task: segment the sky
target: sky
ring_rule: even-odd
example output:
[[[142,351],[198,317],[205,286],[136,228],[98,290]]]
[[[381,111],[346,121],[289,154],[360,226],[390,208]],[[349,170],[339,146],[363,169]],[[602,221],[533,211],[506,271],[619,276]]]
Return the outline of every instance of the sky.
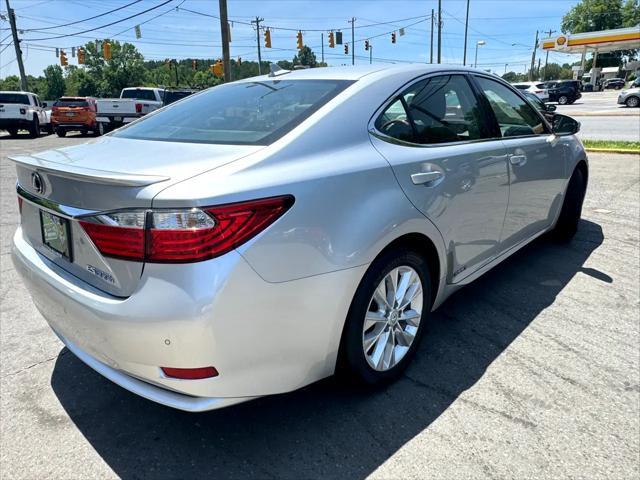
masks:
[[[78,61],[71,57],[71,48],[95,39],[110,38],[133,43],[148,60],[160,60],[171,58],[217,58],[222,56],[220,26],[218,0],[9,0],[15,12],[18,29],[24,31],[21,35],[26,73],[39,77],[46,66],[56,63],[55,48],[65,48],[71,65]],[[291,60],[296,52],[296,32],[302,30],[304,43],[311,47],[320,61],[323,42],[325,61],[330,65],[351,64],[351,52],[345,56],[342,46],[328,47],[328,31],[343,31],[344,42],[351,42],[351,18],[355,18],[355,42],[356,64],[368,63],[370,59],[363,42],[370,39],[373,63],[430,62],[431,9],[437,12],[438,0],[228,0],[228,14],[231,25],[231,57],[257,61],[256,31],[251,22],[257,16],[265,20],[260,25],[271,29],[272,49],[262,48],[262,60]],[[536,31],[560,30],[561,18],[578,0],[470,0],[467,64],[473,63],[477,41],[486,42],[478,48],[478,67],[501,74],[505,71],[524,72],[530,64]],[[442,63],[463,64],[465,0],[442,0]],[[8,22],[0,19],[0,78],[19,74]],[[579,56],[550,52],[549,62],[570,63],[579,60]],[[81,21],[131,3],[121,10],[94,19]],[[136,39],[134,29],[139,24],[143,37]],[[392,44],[390,31],[398,32],[396,44]],[[153,9],[137,17],[122,20],[148,9]],[[6,16],[6,4],[2,1],[0,12]],[[544,52],[538,50],[537,55],[545,61]],[[399,36],[399,29],[404,27],[405,35]],[[97,27],[104,27],[87,33],[82,32]],[[59,26],[78,21],[73,25]]]

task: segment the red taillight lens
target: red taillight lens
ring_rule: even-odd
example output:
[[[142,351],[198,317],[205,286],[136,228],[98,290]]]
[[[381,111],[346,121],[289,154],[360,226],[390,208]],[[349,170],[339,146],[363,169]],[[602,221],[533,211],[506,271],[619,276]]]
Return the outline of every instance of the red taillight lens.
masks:
[[[22,197],[18,196],[17,198],[18,202],[19,212],[21,215],[22,213],[23,200]]]
[[[190,380],[210,378],[215,377],[219,375],[218,371],[214,367],[210,366],[211,367],[191,368],[182,368],[160,367],[165,376],[172,378]]]
[[[108,256],[158,263],[184,263],[201,261],[220,256],[239,246],[266,228],[290,208],[294,201],[292,196],[282,196],[199,209],[195,208],[183,210],[126,211],[100,215],[79,222],[101,253]]]
[[[135,106],[136,113],[141,113],[143,105],[140,103],[136,103]]]

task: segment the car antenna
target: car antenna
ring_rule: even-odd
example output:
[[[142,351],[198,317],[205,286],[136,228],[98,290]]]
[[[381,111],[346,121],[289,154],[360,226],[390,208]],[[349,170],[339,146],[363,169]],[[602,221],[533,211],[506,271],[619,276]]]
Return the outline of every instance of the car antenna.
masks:
[[[270,77],[274,77],[290,73],[290,70],[287,70],[274,63],[270,63],[269,67],[270,71],[268,75]]]

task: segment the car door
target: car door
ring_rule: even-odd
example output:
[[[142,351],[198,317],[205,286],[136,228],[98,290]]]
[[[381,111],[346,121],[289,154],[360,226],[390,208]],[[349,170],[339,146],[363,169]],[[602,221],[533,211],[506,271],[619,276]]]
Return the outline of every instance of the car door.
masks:
[[[33,104],[34,103],[33,107],[37,114],[38,120],[41,125],[48,123],[47,121],[46,114],[43,108],[39,98],[37,95],[33,95],[32,100]]]
[[[558,140],[540,114],[507,84],[486,76],[475,74],[473,78],[489,104],[493,113],[498,132],[506,148],[508,157],[510,193],[509,202],[501,239],[504,248],[508,249],[524,241],[546,229],[551,225],[561,204],[561,194],[565,176],[565,158],[564,149],[566,145]]]
[[[414,206],[436,225],[447,244],[449,260],[448,281],[455,284],[491,260],[498,253],[500,236],[508,201],[508,179],[506,149],[500,140],[490,140],[485,121],[486,112],[474,93],[465,75],[452,73],[433,75],[417,80],[381,107],[369,126],[373,145],[389,162],[401,187]]]

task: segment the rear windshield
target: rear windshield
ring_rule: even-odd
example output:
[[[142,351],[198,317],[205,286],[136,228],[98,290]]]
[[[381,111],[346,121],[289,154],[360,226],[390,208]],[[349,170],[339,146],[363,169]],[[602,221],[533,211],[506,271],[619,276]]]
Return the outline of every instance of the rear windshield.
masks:
[[[128,90],[123,90],[121,94],[121,98],[127,99],[146,100],[152,101],[156,100],[156,98],[153,90],[137,89],[126,89]]]
[[[174,105],[118,130],[112,136],[136,139],[202,143],[248,145],[268,145],[287,133],[353,82],[336,80],[270,80],[227,84],[209,89],[199,94],[191,96]]]
[[[167,105],[181,99],[190,95],[195,92],[183,91],[166,91],[163,98],[165,105]]]
[[[526,90],[531,86],[527,85],[519,84],[515,84],[514,87],[521,90]]]
[[[0,93],[0,104],[24,104],[28,105],[30,104],[28,96],[24,94],[12,93]]]
[[[79,99],[60,99],[53,104],[54,107],[86,107],[90,104],[85,100]]]

